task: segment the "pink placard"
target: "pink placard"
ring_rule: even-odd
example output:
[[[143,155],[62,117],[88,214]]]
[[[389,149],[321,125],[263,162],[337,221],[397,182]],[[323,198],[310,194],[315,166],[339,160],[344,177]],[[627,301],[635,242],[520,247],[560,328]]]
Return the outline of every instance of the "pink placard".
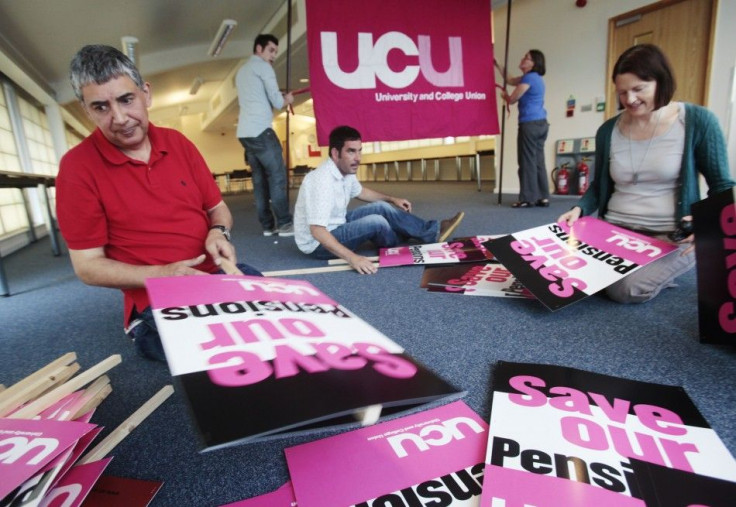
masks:
[[[491,494],[483,496],[484,505],[533,505],[549,507],[591,506],[602,507],[644,507],[645,503],[641,500],[576,481],[488,465],[485,470],[486,482],[493,485]]]
[[[601,248],[617,256],[640,265],[645,265],[670,253],[677,249],[676,245],[625,229],[593,217],[582,217],[573,224],[569,242],[576,240]],[[570,229],[562,222],[561,227],[569,233]]]
[[[150,278],[146,280],[146,285],[154,310],[169,307],[214,303],[247,301],[264,301],[294,302],[312,304],[338,304],[305,281],[238,275],[211,275],[205,276]]]
[[[39,507],[77,507],[82,503],[112,459],[113,458],[105,458],[94,462],[74,466],[67,473],[63,475],[55,486],[44,498]]]
[[[26,480],[36,474],[55,458],[65,451],[84,435],[95,428],[94,424],[70,421],[7,419],[0,418],[0,478],[0,498],[2,498]]]
[[[476,465],[481,473],[489,426],[463,402],[455,402],[443,406],[336,436],[289,448],[285,452],[296,499],[300,507],[323,507],[327,490],[332,505],[352,505],[453,473],[471,474],[464,471]],[[476,487],[480,495],[480,483]]]

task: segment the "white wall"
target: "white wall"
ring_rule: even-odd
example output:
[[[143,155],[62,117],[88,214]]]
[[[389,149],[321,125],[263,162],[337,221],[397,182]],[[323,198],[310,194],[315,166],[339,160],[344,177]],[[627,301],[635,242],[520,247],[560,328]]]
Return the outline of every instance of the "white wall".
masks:
[[[508,66],[510,75],[519,75],[518,63],[529,49],[540,49],[546,56],[546,106],[550,128],[545,150],[548,172],[553,170],[555,142],[560,139],[593,136],[604,119],[604,113],[595,111],[594,97],[604,97],[608,78],[606,74],[608,23],[610,18],[652,3],[654,0],[589,0],[585,8],[577,8],[573,0],[514,0],[511,7]],[[718,13],[710,82],[708,107],[717,115],[725,134],[729,132],[728,124],[736,122],[729,117],[731,94],[731,78],[736,60],[736,36],[732,26],[736,16],[736,3],[732,0],[720,0]],[[503,192],[518,193],[516,135],[518,128],[518,109],[512,105],[511,117],[506,117],[504,143]],[[502,63],[505,51],[507,5],[494,10],[495,56]],[[732,158],[732,174],[734,169],[733,158],[736,154],[736,127],[732,127],[729,142],[729,152]],[[571,94],[576,100],[576,109],[572,119],[565,116],[567,99]],[[581,112],[581,106],[593,104],[592,112]]]
[[[208,166],[213,173],[222,173],[245,167],[244,152],[242,147],[236,136],[235,131],[221,132],[223,133],[202,131],[202,124],[200,115],[186,115],[181,118],[181,123],[172,127],[177,129],[196,145],[202,154]]]
[[[730,165],[732,176],[736,176],[736,99],[734,91],[736,87],[736,45],[736,33],[733,27],[736,16],[736,3],[732,0],[719,0],[715,36],[715,45],[712,57],[708,106],[718,117],[727,139]]]

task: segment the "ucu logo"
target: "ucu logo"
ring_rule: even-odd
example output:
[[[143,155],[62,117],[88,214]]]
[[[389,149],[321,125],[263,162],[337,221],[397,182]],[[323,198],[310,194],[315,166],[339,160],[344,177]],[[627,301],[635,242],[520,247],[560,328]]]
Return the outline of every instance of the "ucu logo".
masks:
[[[29,439],[22,436],[11,437],[0,440],[0,463],[5,464],[13,464],[22,459],[21,463],[29,465],[38,465],[51,455],[59,445],[59,440],[52,438],[37,438]]]
[[[311,287],[291,285],[287,283],[275,282],[263,282],[237,279],[227,280],[229,281],[233,281],[238,283],[243,290],[251,292],[256,291],[263,291],[269,293],[304,295],[320,296],[320,293]]]
[[[444,446],[454,440],[460,440],[466,437],[460,429],[461,423],[477,434],[484,431],[482,427],[475,421],[466,417],[456,417],[440,424],[428,425],[421,428],[417,434],[407,432],[393,436],[387,438],[397,457],[402,458],[409,455],[404,447],[404,441],[412,442],[421,453],[432,447]]]
[[[661,249],[646,241],[642,240],[620,233],[614,233],[614,235],[606,240],[606,242],[613,243],[620,247],[642,254],[646,254],[652,258],[659,256],[661,253]]]
[[[393,31],[384,34],[373,44],[373,33],[358,33],[358,66],[353,72],[345,72],[339,67],[337,36],[336,32],[321,32],[321,45],[323,66],[327,76],[332,83],[344,89],[376,89],[376,78],[386,85],[397,89],[407,87],[413,83],[421,72],[425,79],[435,86],[450,87],[460,87],[464,86],[462,44],[460,37],[448,37],[450,65],[446,71],[440,72],[435,69],[431,55],[431,40],[429,36],[418,35],[418,45],[405,34]],[[391,50],[398,50],[409,56],[418,56],[419,65],[407,65],[402,71],[395,71],[388,67],[387,57]]]

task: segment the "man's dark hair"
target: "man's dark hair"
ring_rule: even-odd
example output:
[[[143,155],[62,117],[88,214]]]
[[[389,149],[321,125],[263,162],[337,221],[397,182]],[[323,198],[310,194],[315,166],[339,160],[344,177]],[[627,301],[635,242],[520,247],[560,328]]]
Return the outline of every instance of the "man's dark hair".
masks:
[[[530,56],[533,62],[533,66],[531,71],[538,73],[540,76],[544,76],[546,72],[545,56],[540,50],[532,49],[528,51]]]
[[[130,59],[118,49],[105,45],[87,45],[80,49],[72,59],[70,65],[70,81],[75,94],[78,100],[83,101],[82,88],[91,83],[101,85],[121,76],[128,76],[140,89],[144,89],[144,82],[138,70]]]
[[[639,44],[631,47],[621,54],[613,68],[612,79],[615,83],[616,77],[621,74],[630,73],[645,81],[656,81],[655,102],[654,106],[655,110],[667,105],[671,101],[676,89],[676,83],[673,70],[666,56],[658,46],[651,44]]]
[[[256,53],[257,46],[261,46],[264,50],[269,42],[273,42],[277,47],[279,43],[278,38],[271,34],[259,34],[255,39],[253,47],[253,53]]]
[[[329,136],[329,152],[331,153],[333,148],[337,149],[339,154],[346,141],[352,141],[361,140],[361,135],[356,129],[349,126],[338,126],[332,130]]]

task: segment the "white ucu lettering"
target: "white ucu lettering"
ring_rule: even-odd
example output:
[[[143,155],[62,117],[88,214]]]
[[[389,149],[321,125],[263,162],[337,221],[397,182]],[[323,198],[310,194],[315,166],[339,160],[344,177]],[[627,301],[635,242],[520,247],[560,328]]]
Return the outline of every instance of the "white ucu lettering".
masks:
[[[50,456],[59,445],[59,441],[54,438],[37,438],[29,439],[22,436],[11,437],[0,440],[0,463],[5,464],[13,464],[23,458],[23,464],[32,465],[37,465]]]
[[[653,258],[659,256],[661,253],[661,249],[655,246],[650,243],[640,239],[632,237],[622,233],[614,233],[614,235],[607,239],[606,242],[613,243],[623,248],[642,254],[646,253],[649,257]]]
[[[403,442],[407,440],[415,444],[416,448],[421,452],[428,450],[431,446],[436,447],[443,446],[449,443],[453,440],[462,440],[465,436],[459,427],[461,423],[464,424],[476,433],[483,433],[483,428],[475,421],[466,417],[457,417],[438,424],[423,426],[417,434],[407,432],[393,436],[387,438],[397,457],[402,458],[408,455]],[[429,438],[432,434],[436,434],[436,438]]]
[[[373,45],[373,33],[358,33],[358,66],[353,72],[345,72],[339,67],[337,36],[336,32],[321,32],[321,45],[323,66],[327,76],[332,83],[344,89],[376,89],[376,78],[386,85],[397,89],[407,87],[415,81],[420,71],[426,80],[435,86],[454,87],[464,86],[462,42],[460,37],[448,37],[450,64],[448,69],[443,72],[437,71],[433,64],[431,54],[431,37],[424,35],[418,35],[418,45],[409,37],[402,33],[394,31],[383,34]],[[418,56],[419,65],[407,65],[402,71],[394,71],[388,67],[387,58],[390,51],[396,49],[408,56]]]

